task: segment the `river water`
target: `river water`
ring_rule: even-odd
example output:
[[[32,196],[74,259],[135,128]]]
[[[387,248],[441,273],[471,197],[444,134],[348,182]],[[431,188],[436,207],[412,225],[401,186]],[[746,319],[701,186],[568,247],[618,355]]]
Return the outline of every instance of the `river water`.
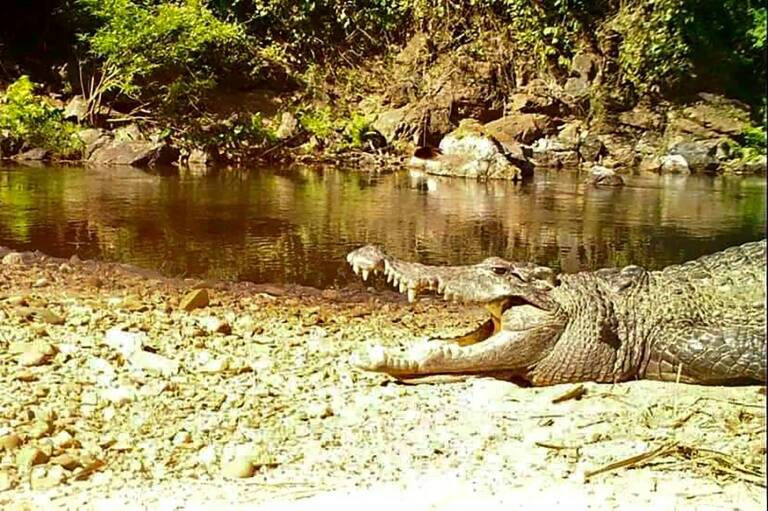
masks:
[[[628,176],[626,188],[596,189],[582,184],[583,177],[572,171],[538,171],[534,180],[524,184],[502,182],[480,183],[468,180],[420,176],[407,171],[383,175],[333,169],[222,171],[203,176],[186,175],[162,176],[130,168],[14,167],[0,167],[0,245],[20,250],[38,250],[51,255],[125,262],[162,271],[168,275],[302,284],[323,287],[342,285],[355,277],[345,265],[345,252],[367,243],[378,243],[393,255],[432,264],[468,264],[492,255],[544,264],[566,272],[634,264],[653,269],[766,236],[766,183],[764,177],[660,176]]]

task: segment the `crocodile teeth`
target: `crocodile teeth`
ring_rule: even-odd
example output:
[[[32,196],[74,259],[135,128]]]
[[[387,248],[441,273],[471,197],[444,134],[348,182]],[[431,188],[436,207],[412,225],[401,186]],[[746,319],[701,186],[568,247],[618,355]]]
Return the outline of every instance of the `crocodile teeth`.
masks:
[[[386,279],[388,284],[390,284],[394,281],[395,277],[393,273],[391,272],[387,272],[385,269]]]
[[[399,289],[400,293],[405,293],[407,290],[408,289],[407,284],[404,279],[399,284]]]
[[[369,276],[369,270],[367,269],[362,269],[361,272],[363,273],[361,273],[363,281],[367,281]]]
[[[408,288],[408,301],[412,304],[415,300],[417,292],[415,288],[411,287],[412,288]]]

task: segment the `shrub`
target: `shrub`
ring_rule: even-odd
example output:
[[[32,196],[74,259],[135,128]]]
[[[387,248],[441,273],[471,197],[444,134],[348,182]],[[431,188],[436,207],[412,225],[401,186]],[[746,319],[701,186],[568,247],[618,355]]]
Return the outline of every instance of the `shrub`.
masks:
[[[82,149],[82,141],[77,137],[76,133],[78,126],[63,119],[62,111],[49,103],[42,97],[35,94],[35,86],[31,81],[28,76],[24,75],[11,84],[0,98],[0,136],[22,142],[34,147],[38,147],[49,150],[59,157],[79,157]]]
[[[82,9],[96,20],[97,29],[90,34],[83,35],[82,39],[88,43],[91,54],[103,62],[104,69],[115,76],[111,87],[117,91],[171,110],[181,110],[200,100],[206,93],[220,84],[221,76],[231,81],[246,80],[258,71],[259,59],[252,50],[243,28],[240,24],[221,20],[215,17],[202,0],[152,3],[135,0],[77,0]]]

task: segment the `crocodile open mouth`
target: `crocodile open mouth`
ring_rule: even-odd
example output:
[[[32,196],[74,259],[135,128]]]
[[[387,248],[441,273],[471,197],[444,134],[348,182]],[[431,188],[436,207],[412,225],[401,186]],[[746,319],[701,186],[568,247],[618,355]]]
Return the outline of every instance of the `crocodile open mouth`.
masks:
[[[504,312],[513,307],[529,305],[538,308],[538,306],[519,296],[505,296],[488,301],[467,298],[463,293],[452,290],[451,281],[455,281],[456,267],[435,268],[413,263],[404,264],[385,260],[373,268],[359,266],[350,261],[354,272],[367,281],[371,274],[382,273],[388,284],[393,286],[411,302],[422,296],[441,296],[444,300],[456,303],[481,303],[491,316],[471,331],[459,336],[449,338],[437,337],[432,340],[453,343],[463,347],[481,342],[501,331],[504,325]]]

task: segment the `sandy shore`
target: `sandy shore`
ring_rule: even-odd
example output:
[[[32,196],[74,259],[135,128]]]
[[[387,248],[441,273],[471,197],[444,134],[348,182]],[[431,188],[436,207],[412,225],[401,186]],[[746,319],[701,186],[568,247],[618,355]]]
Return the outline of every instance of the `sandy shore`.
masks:
[[[385,509],[508,509],[518,506],[566,505],[573,509],[766,509],[766,461],[765,396],[764,387],[705,387],[643,381],[617,385],[568,385],[534,389],[482,377],[453,383],[406,385],[353,369],[347,361],[354,351],[373,341],[396,347],[425,336],[457,333],[475,326],[484,312],[426,300],[411,305],[393,293],[356,287],[330,290],[170,279],[115,264],[57,260],[34,254],[14,255],[0,247],[0,403],[0,509],[189,509]]]

